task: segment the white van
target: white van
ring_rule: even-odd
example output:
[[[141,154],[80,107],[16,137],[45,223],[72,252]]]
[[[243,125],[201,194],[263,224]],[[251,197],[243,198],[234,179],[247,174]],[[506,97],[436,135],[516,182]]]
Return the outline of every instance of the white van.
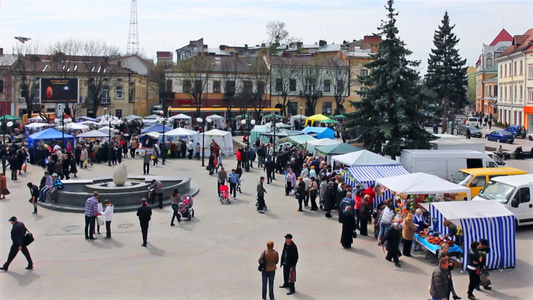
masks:
[[[461,169],[472,168],[494,167],[498,166],[489,156],[482,152],[471,150],[420,150],[406,149],[401,151],[400,161],[407,171],[411,173],[422,172],[432,174],[445,179],[449,179]]]
[[[465,123],[464,123],[467,127],[470,126],[478,127],[479,125],[479,119],[476,117],[468,117],[465,121]]]
[[[515,215],[517,226],[520,226],[533,224],[533,174],[527,174],[523,175],[518,175],[494,177],[490,180],[476,197],[474,197],[473,201],[498,201],[504,205]]]

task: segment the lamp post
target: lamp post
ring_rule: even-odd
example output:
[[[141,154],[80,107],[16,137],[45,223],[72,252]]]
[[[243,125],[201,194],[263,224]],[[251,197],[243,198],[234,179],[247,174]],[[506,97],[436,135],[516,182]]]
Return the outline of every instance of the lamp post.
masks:
[[[5,144],[5,132],[9,126],[10,127],[13,126],[13,122],[11,121],[10,121],[6,123],[6,117],[4,114],[4,121],[2,125],[4,130],[4,134],[2,146],[2,171],[4,175],[6,172],[6,161],[7,159],[5,154],[7,153],[7,148]]]
[[[271,130],[273,130],[273,158],[275,161],[276,157],[276,132],[282,128],[283,124],[284,123],[279,123],[273,122],[275,123],[271,123]],[[273,172],[272,180],[273,179],[275,179],[275,172]]]
[[[303,128],[302,119],[303,106],[301,104],[300,107],[300,127],[299,129]]]
[[[205,120],[200,117],[199,117],[195,120],[199,123],[201,123],[202,129],[202,150],[201,148],[202,154],[202,167],[205,167],[204,159],[205,157],[205,150],[204,152],[205,144]]]
[[[108,166],[111,166],[112,146],[111,137],[111,119],[110,112],[108,115],[108,108],[106,107],[104,107],[104,117],[107,118],[108,122],[108,130],[109,128],[108,135]]]

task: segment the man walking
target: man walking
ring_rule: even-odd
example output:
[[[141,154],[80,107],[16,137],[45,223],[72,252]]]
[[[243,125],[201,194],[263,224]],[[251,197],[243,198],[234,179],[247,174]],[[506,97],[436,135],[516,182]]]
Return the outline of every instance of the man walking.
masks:
[[[152,212],[151,208],[147,206],[147,202],[146,198],[142,198],[141,201],[141,207],[138,208],[137,215],[139,219],[142,234],[143,242],[142,246],[145,247],[147,246],[147,238],[148,232],[149,222],[151,219]]]
[[[18,222],[17,218],[14,216],[7,220],[13,225],[11,232],[12,245],[9,252],[7,260],[1,268],[0,266],[0,270],[7,271],[10,264],[15,257],[20,250],[26,258],[28,262],[27,270],[33,269],[33,263],[29,251],[25,242],[25,235],[27,231],[26,227],[22,222]]]
[[[93,191],[93,196],[87,199],[85,205],[85,239],[96,240],[96,239],[93,235],[95,228],[95,224],[96,216],[99,215],[98,206],[98,200],[99,196],[97,191]]]
[[[217,190],[219,198],[220,196],[220,187],[221,185],[225,185],[226,181],[228,178],[227,172],[226,172],[224,167],[222,167],[220,172],[218,172],[217,177]]]
[[[283,267],[284,283],[280,288],[289,288],[287,295],[291,295],[295,293],[295,278],[289,279],[292,268],[293,269],[292,273],[296,274],[295,268],[299,257],[298,250],[296,244],[292,240],[293,237],[292,234],[285,234],[285,242],[282,254],[281,261],[281,267]]]
[[[444,257],[440,259],[438,267],[434,269],[431,279],[430,291],[431,299],[434,300],[444,300],[448,299],[449,294],[448,287],[447,268],[448,270],[449,259],[448,257]]]
[[[188,157],[188,159],[192,159],[193,153],[193,143],[191,139],[189,139],[187,143]]]
[[[151,156],[148,152],[147,150],[144,151],[143,162],[143,175],[147,175],[149,174],[150,164]]]
[[[231,169],[232,172],[229,177],[230,191],[230,195],[233,195],[233,199],[237,198],[236,197],[236,195],[237,185],[239,181],[239,177],[235,171],[235,169]]]
[[[257,211],[260,213],[264,213],[265,209],[265,206],[264,193],[266,193],[266,191],[264,188],[263,184],[265,179],[263,175],[262,177],[261,175],[259,183],[257,185],[257,201],[258,199]]]
[[[267,160],[264,164],[264,170],[266,170],[267,180],[267,184],[270,184],[274,178],[273,176],[274,172],[274,168],[275,166],[274,162],[271,158],[267,158]]]

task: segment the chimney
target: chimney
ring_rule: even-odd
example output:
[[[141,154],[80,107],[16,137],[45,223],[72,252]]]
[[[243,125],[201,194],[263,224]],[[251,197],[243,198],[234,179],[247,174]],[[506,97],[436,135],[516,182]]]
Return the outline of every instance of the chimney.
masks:
[[[118,60],[117,63],[118,67],[122,67],[121,64],[121,60]]]
[[[224,45],[220,45],[219,48],[221,51],[225,51],[226,46]]]
[[[327,43],[325,40],[320,40],[319,43],[319,47],[325,46]]]
[[[0,48],[0,55],[4,55],[3,48]]]

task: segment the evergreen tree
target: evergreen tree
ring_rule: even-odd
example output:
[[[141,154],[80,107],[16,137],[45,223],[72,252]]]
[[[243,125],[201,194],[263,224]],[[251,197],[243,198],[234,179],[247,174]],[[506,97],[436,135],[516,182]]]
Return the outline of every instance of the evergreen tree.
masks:
[[[442,133],[446,133],[449,118],[453,121],[453,115],[459,112],[468,105],[467,91],[468,81],[467,75],[466,60],[462,59],[457,48],[459,40],[452,31],[456,25],[450,26],[448,14],[446,11],[441,24],[435,32],[434,37],[434,44],[435,48],[431,50],[428,61],[428,70],[425,79],[426,86],[435,93],[439,102],[442,101],[439,105],[442,110]]]
[[[429,148],[429,142],[431,135],[421,126],[426,118],[422,113],[426,108],[421,92],[421,87],[418,83],[420,78],[418,72],[412,68],[419,66],[419,61],[411,61],[406,58],[412,53],[399,37],[395,19],[398,14],[393,7],[393,0],[388,0],[386,8],[388,12],[387,20],[383,20],[378,28],[382,37],[378,52],[371,55],[372,62],[365,64],[369,71],[368,76],[361,76],[357,78],[363,87],[359,93],[363,100],[351,103],[356,109],[355,113],[348,114],[346,127],[350,129],[350,133],[368,150],[378,153],[382,152],[393,157],[400,155],[402,149],[407,148],[415,149],[420,148]]]

